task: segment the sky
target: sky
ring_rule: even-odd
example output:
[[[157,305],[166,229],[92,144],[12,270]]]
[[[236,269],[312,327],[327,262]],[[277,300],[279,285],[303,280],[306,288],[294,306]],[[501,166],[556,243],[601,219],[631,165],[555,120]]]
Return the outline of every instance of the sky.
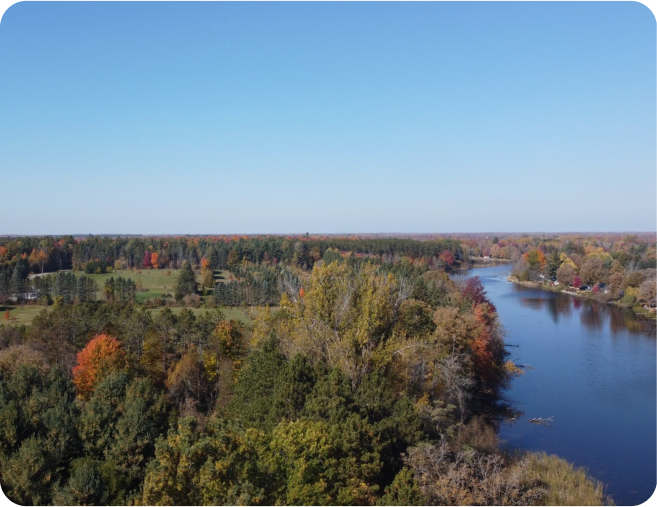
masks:
[[[535,3],[232,3],[26,2],[10,6],[0,23],[0,234],[219,234],[296,233],[653,231],[657,230],[655,16],[643,4],[629,2]]]

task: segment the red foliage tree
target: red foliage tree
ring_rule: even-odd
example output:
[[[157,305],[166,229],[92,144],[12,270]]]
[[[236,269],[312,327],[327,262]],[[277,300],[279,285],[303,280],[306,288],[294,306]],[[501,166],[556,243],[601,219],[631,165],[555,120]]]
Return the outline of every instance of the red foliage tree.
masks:
[[[147,250],[144,254],[143,260],[142,263],[143,268],[149,268],[151,265],[151,253],[148,251]]]
[[[77,388],[78,395],[83,398],[87,397],[92,393],[96,386],[104,377],[113,372],[123,368],[125,365],[125,354],[121,347],[120,343],[115,338],[102,334],[94,337],[77,355],[77,364],[73,369],[73,380]]]
[[[452,266],[454,262],[454,259],[452,254],[450,250],[445,250],[440,254],[440,259],[444,262],[449,266]]]
[[[577,275],[576,274],[573,278],[573,287],[580,287],[582,284],[582,279]]]
[[[492,312],[496,312],[496,307],[490,302],[486,296],[486,293],[479,277],[476,276],[468,279],[462,292],[463,296],[471,300],[475,305],[479,305],[486,302]]]

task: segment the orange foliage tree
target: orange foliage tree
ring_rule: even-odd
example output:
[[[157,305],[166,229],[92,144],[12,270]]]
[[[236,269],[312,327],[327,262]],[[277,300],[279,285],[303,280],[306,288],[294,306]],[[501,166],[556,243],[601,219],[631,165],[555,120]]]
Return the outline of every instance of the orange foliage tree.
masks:
[[[528,263],[530,268],[537,270],[542,270],[545,266],[547,262],[546,258],[544,254],[541,250],[537,249],[533,249],[523,255],[523,259]]]
[[[159,262],[158,264],[159,257],[158,253],[154,252],[152,252],[150,260],[151,260],[151,264],[154,269],[159,269]]]
[[[493,338],[495,322],[495,310],[487,303],[476,304],[474,308],[474,315],[478,325],[475,337],[471,345],[475,370],[480,379],[484,381],[495,380],[499,372],[496,356],[499,355],[495,345],[501,345],[495,342]]]
[[[116,338],[101,334],[94,337],[77,355],[77,364],[73,369],[73,380],[77,388],[78,395],[83,398],[87,398],[93,391],[98,383],[109,374],[125,367],[125,354]]]

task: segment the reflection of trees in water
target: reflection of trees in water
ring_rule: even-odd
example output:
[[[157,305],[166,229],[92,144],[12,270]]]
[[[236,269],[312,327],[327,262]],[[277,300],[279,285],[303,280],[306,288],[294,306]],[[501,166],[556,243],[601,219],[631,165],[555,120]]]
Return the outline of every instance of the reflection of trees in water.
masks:
[[[654,321],[639,318],[630,310],[594,302],[575,297],[555,293],[555,297],[544,297],[536,296],[519,298],[518,300],[523,307],[539,311],[545,308],[554,322],[558,323],[560,317],[572,315],[573,308],[580,309],[580,323],[588,329],[599,331],[606,327],[607,320],[610,331],[614,334],[625,331],[631,334],[640,334],[653,337],[657,328]]]
[[[593,305],[589,304],[584,307],[580,313],[580,320],[583,325],[587,328],[595,330],[599,330],[603,328],[604,321],[605,319],[604,310],[601,305]]]
[[[536,310],[540,310],[546,307],[552,319],[555,323],[558,322],[560,315],[570,315],[572,311],[572,302],[571,298],[559,296],[554,297],[530,297],[520,298],[520,304],[524,307]]]
[[[637,318],[631,310],[616,308],[611,308],[610,329],[613,335],[626,330],[632,334],[641,334],[654,337],[655,333],[655,323],[656,322]]]
[[[552,318],[555,323],[557,323],[560,315],[568,316],[572,313],[571,298],[566,297],[558,296],[549,300],[548,301],[548,309]]]
[[[545,299],[538,297],[533,297],[531,298],[521,298],[520,301],[522,306],[537,310],[540,310],[543,306]]]

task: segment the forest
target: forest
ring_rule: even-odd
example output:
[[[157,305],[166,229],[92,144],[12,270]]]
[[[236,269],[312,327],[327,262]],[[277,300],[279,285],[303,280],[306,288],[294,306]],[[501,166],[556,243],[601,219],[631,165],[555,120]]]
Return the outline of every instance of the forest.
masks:
[[[0,239],[0,305],[43,307],[28,325],[0,322],[0,482],[7,497],[22,505],[222,505],[226,504],[361,505],[599,505],[609,502],[602,485],[559,457],[506,451],[497,439],[497,424],[515,412],[502,396],[511,379],[525,372],[509,358],[495,307],[477,277],[458,280],[449,275],[483,257],[508,259],[522,266],[539,251],[548,261],[564,254],[582,271],[588,257],[603,251],[603,263],[622,266],[624,279],[655,268],[654,238],[647,236],[478,236],[413,238],[304,236],[292,237],[6,237]],[[155,308],[150,299],[138,301],[139,286],[125,274],[137,270],[175,271],[175,279]],[[226,317],[231,307],[249,308],[249,322]]]

